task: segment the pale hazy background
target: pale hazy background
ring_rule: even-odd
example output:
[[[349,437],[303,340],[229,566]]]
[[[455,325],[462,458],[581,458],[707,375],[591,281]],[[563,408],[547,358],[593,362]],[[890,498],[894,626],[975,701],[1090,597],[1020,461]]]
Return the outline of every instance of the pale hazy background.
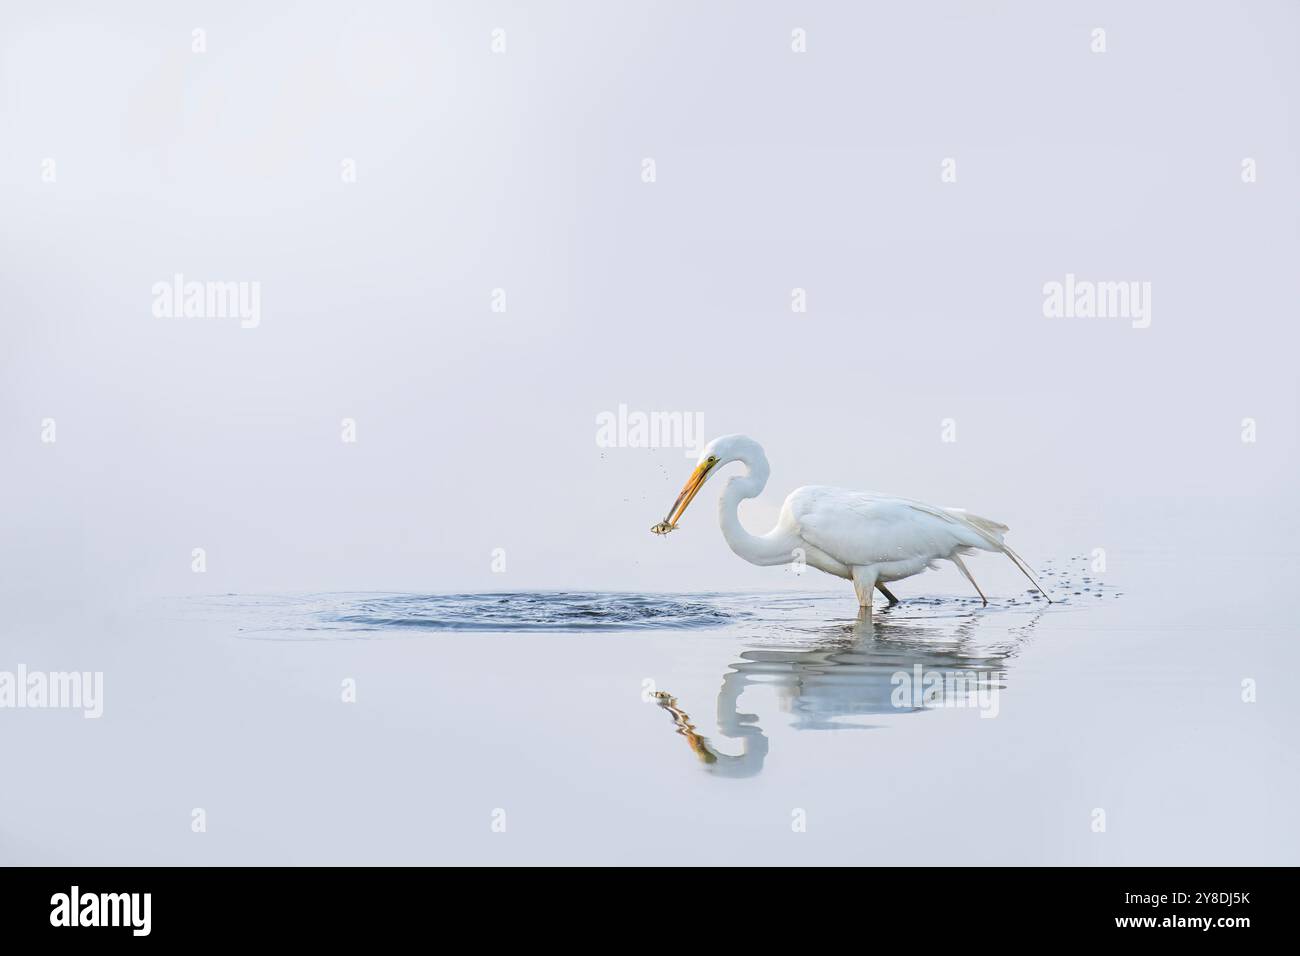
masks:
[[[1034,4],[179,3],[6,5],[0,15],[0,250],[0,581],[10,598],[333,589],[704,588],[788,586],[789,572],[745,566],[719,538],[710,488],[668,541],[650,536],[689,469],[682,452],[597,448],[595,416],[618,407],[703,413],[708,435],[743,430],[766,444],[773,482],[744,515],[759,530],[795,485],[833,482],[963,506],[1013,525],[1012,541],[1031,562],[1105,546],[1118,574],[1124,553],[1159,553],[1180,570],[1188,604],[1220,578],[1219,552],[1262,565],[1291,559],[1297,463],[1297,6],[1287,2]],[[150,286],[173,275],[262,283],[262,324],[153,318]],[[1065,276],[1153,283],[1153,325],[1136,331],[1124,320],[1044,319],[1041,286]],[[207,548],[207,575],[190,573],[191,548]],[[793,287],[807,288],[808,314],[790,312]],[[341,418],[357,419],[358,443],[340,442]],[[1241,183],[1242,157],[1258,161],[1258,183]],[[1242,418],[1258,420],[1258,443],[1240,441]],[[944,157],[957,159],[958,182],[939,182]],[[1092,28],[1106,28],[1108,52],[1090,52]],[[940,442],[941,419],[956,419],[958,442]],[[57,419],[57,444],[39,441],[45,417]],[[807,30],[807,54],[790,51],[793,28]],[[488,308],[495,287],[508,291],[505,315]],[[658,182],[641,182],[642,158],[656,159]],[[191,53],[192,29],[206,29],[207,53]],[[506,30],[507,53],[490,52],[492,29]],[[490,572],[496,547],[507,549],[507,573]],[[345,158],[356,159],[358,182],[340,181]],[[41,181],[43,159],[56,160],[57,183]]]
[[[1300,10],[1294,3],[86,3],[3,4],[0,14],[0,669],[103,671],[103,718],[33,708],[0,712],[13,786],[0,787],[0,863],[587,862],[1293,864],[1299,859],[1297,725],[1297,363]],[[745,565],[721,541],[710,487],[668,540],[651,535],[690,469],[683,451],[597,447],[596,417],[619,407],[702,414],[708,435],[743,430],[766,445],[772,485],[742,516],[759,531],[798,484],[831,482],[965,507],[1012,525],[1011,544],[1035,566],[1105,550],[1104,588],[1031,612],[1015,568],[993,555],[971,564],[994,605],[903,603],[873,633],[845,632],[857,604],[844,581]],[[578,634],[391,632],[285,641],[254,592],[491,589],[759,590],[834,587],[788,632],[763,635],[772,595],[723,601],[757,610],[728,629]],[[960,710],[897,713],[876,693],[894,668],[939,660],[924,639],[907,657],[910,628],[930,628],[939,647],[1011,642],[999,720]],[[704,767],[644,689],[667,691],[726,755],[757,742],[725,727],[727,681],[780,639],[799,651],[783,676],[730,701],[768,748],[760,773],[735,781]],[[261,282],[261,323],[154,318],[151,287],[179,272],[191,279]],[[1152,320],[1043,318],[1042,286],[1071,272],[1084,279],[1152,283]],[[948,570],[897,584],[899,596],[971,589]],[[829,687],[845,718],[817,731],[799,729]],[[509,837],[488,828],[496,808],[509,809]],[[791,834],[791,807],[808,810],[807,834]],[[356,419],[358,443],[340,441],[340,419]],[[807,289],[808,313],[790,311],[792,288]],[[957,183],[939,181],[943,158],[957,160]],[[207,549],[207,573],[191,573],[193,548]],[[807,53],[791,52],[792,29],[807,30]],[[506,289],[507,313],[490,311],[492,289]],[[1095,27],[1106,29],[1107,53],[1089,51]]]

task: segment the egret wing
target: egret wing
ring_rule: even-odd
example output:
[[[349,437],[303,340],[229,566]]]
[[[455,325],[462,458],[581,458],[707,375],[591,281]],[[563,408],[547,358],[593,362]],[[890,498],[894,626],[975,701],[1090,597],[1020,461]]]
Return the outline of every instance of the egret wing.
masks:
[[[950,556],[957,548],[970,547],[986,550],[1001,550],[997,542],[962,518],[945,510],[907,499],[821,486],[810,486],[796,490],[789,498],[791,516],[805,540],[842,563],[852,566],[863,566],[919,558],[930,560]]]

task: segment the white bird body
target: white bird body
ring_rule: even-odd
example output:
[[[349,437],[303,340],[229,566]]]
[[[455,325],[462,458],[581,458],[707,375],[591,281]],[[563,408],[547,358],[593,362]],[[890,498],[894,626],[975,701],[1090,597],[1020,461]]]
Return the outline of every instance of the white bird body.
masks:
[[[1047,597],[1029,568],[1003,541],[1008,526],[955,508],[940,508],[909,499],[823,486],[802,486],[787,496],[775,527],[765,535],[752,535],[739,523],[739,502],[760,494],[771,470],[759,443],[743,435],[729,435],[710,441],[667,519],[652,530],[662,534],[674,529],[677,521],[707,478],[733,460],[745,463],[747,472],[729,479],[718,506],[723,536],[734,553],[756,565],[780,565],[801,561],[826,573],[853,581],[861,606],[870,608],[873,588],[881,591],[893,604],[894,598],[882,585],[918,574],[940,560],[951,560],[985,598],[960,557],[978,550],[1005,553]]]
[[[781,518],[782,523],[789,522],[812,550],[805,556],[809,564],[834,575],[851,579],[853,566],[877,566],[878,580],[889,582],[913,576],[940,560],[969,549],[1000,550],[989,543],[990,534],[977,532],[967,521],[976,520],[996,533],[998,544],[1007,527],[984,519],[965,518],[956,512],[901,498],[823,486],[807,486],[796,490],[786,499]]]

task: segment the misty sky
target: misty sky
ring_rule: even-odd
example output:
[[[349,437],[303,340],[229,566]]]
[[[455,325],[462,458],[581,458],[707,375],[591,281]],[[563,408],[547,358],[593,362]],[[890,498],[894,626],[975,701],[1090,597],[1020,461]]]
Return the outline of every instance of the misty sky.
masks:
[[[1286,2],[925,5],[331,3],[184,5],[8,4],[0,15],[0,192],[5,222],[0,287],[0,575],[10,596],[299,590],[584,588],[691,589],[795,586],[787,570],[750,568],[725,549],[710,485],[666,541],[651,535],[691,468],[683,451],[598,447],[596,416],[626,406],[703,415],[705,436],[742,431],[763,442],[774,468],[768,491],[742,513],[753,531],[767,530],[787,492],[804,483],[842,484],[967,508],[1013,526],[1009,542],[1032,562],[1105,547],[1116,554],[1194,546],[1201,534],[1277,557],[1296,522],[1297,407],[1298,7]],[[150,288],[175,276],[260,284],[260,322],[156,317]],[[1114,318],[1045,318],[1042,287],[1066,278],[1151,283],[1149,328]],[[207,573],[191,572],[193,548],[206,549]],[[807,312],[791,311],[792,289],[806,289]],[[492,549],[505,548],[506,573],[492,572]],[[341,441],[342,419],[355,419],[357,441]],[[1106,53],[1091,51],[1095,27],[1106,29]],[[791,50],[793,29],[806,30],[806,53]],[[1257,441],[1241,441],[1246,417],[1257,420]],[[57,441],[42,442],[42,420],[56,421]],[[955,159],[956,182],[941,181],[944,159]]]

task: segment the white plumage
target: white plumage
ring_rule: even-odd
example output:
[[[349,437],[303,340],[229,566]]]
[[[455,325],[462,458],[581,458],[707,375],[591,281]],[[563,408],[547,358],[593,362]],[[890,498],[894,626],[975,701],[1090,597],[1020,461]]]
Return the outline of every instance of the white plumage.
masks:
[[[747,472],[729,478],[720,501],[720,523],[725,539],[736,554],[757,565],[786,564],[801,560],[820,570],[853,581],[861,607],[870,608],[873,590],[880,590],[893,604],[896,600],[884,585],[919,573],[940,560],[952,561],[988,603],[961,557],[979,550],[1006,554],[1050,601],[1030,569],[1003,541],[1008,526],[955,508],[940,508],[913,500],[823,486],[806,486],[795,490],[786,499],[775,527],[765,535],[752,535],[739,523],[739,502],[760,494],[771,472],[760,444],[743,435],[728,435],[710,442],[666,519],[651,530],[663,535],[674,529],[692,499],[708,479],[732,461],[746,464]]]

